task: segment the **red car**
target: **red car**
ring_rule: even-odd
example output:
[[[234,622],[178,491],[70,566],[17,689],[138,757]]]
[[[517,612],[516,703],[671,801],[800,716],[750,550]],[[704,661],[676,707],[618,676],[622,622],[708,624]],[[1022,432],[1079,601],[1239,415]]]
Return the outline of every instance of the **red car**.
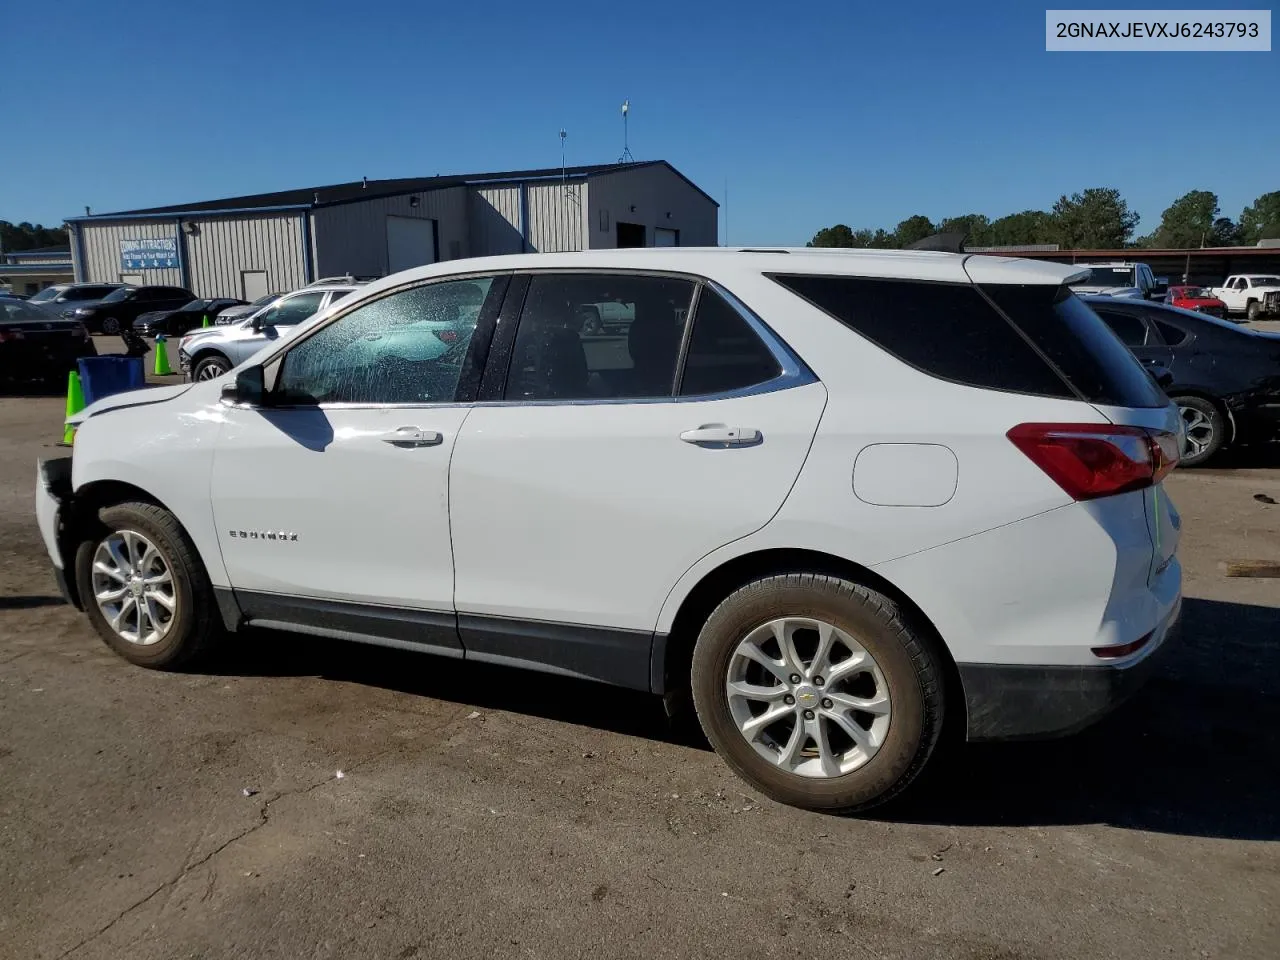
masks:
[[[1166,298],[1167,303],[1176,307],[1208,314],[1220,318],[1225,319],[1227,315],[1226,304],[1221,300],[1215,297],[1204,287],[1182,285],[1170,287]]]

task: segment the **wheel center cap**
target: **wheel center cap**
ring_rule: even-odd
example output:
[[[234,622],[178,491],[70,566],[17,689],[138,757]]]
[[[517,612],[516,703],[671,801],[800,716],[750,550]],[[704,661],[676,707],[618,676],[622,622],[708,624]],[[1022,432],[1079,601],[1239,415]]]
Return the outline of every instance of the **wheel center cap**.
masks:
[[[144,585],[141,579],[137,578],[131,578],[129,585],[129,589],[132,596],[136,598],[141,597],[144,591]]]
[[[816,707],[820,701],[820,695],[814,687],[808,684],[802,684],[797,686],[794,694],[797,702],[800,706],[808,709],[812,709]]]

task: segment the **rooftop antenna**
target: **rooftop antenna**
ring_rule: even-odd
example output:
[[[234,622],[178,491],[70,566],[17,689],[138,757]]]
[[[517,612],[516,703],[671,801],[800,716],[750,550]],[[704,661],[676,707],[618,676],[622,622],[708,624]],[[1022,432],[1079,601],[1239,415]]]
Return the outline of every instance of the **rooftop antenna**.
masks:
[[[635,162],[633,157],[629,148],[628,125],[628,119],[630,104],[627,98],[621,106],[621,111],[624,129],[624,148],[622,154],[619,158],[618,164]]]
[[[566,129],[560,128],[559,135],[561,149],[562,171],[562,187],[567,184],[567,178],[565,156],[565,145],[567,134]]]

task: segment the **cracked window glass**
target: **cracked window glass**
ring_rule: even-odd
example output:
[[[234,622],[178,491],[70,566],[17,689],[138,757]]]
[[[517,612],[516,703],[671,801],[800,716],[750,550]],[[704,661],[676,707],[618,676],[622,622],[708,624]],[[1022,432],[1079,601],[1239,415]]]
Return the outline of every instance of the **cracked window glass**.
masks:
[[[295,346],[284,356],[273,399],[283,404],[346,403],[375,404],[410,404],[454,401],[470,341],[493,278],[485,277],[431,284],[395,293],[359,307]]]

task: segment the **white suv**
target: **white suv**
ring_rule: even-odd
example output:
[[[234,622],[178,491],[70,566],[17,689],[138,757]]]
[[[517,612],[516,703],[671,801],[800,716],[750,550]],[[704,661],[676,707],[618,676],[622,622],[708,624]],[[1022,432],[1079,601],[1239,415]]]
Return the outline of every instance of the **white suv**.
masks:
[[[195,380],[209,380],[218,378],[278,338],[289,335],[296,327],[361,287],[359,282],[331,283],[326,281],[308,286],[272,300],[248,316],[228,324],[220,324],[208,329],[198,330],[180,339],[178,352],[180,367]]]
[[[38,521],[64,590],[113,649],[136,664],[172,668],[203,652],[225,631],[256,625],[580,676],[679,699],[689,689],[707,737],[736,772],[774,799],[816,809],[863,809],[900,791],[927,762],[945,720],[976,739],[1059,734],[1096,719],[1131,689],[1169,636],[1180,611],[1179,519],[1160,483],[1177,459],[1179,414],[1105,325],[1067,289],[1075,268],[1051,263],[927,252],[742,251],[717,249],[583,252],[458,261],[406,271],[371,284],[260,353],[230,377],[109,397],[75,416],[74,456],[40,465]],[[588,322],[608,303],[609,325]]]

